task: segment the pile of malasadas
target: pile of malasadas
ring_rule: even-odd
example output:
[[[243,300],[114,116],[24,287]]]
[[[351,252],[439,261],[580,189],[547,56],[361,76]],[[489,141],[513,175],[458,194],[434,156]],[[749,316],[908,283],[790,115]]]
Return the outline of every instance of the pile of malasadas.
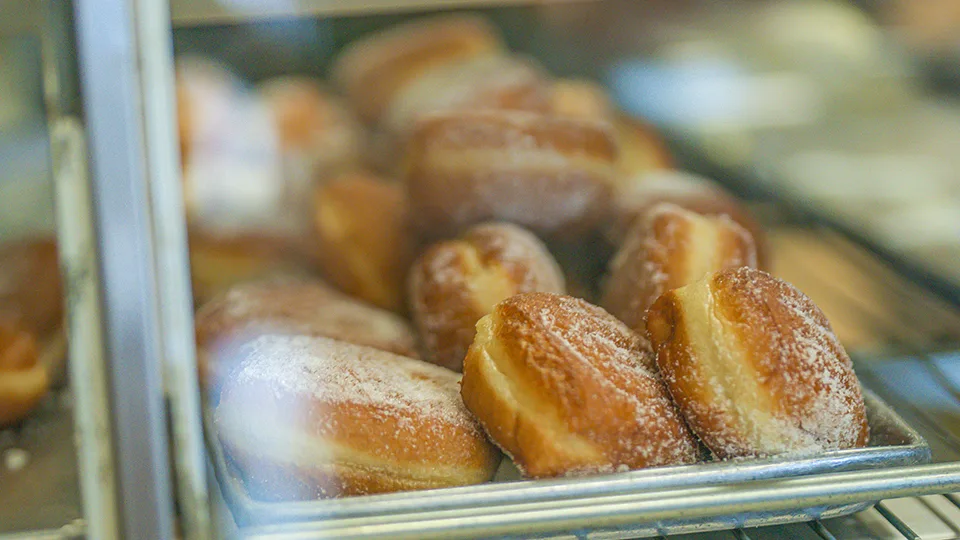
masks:
[[[613,113],[600,89],[586,83],[552,82],[533,61],[508,54],[494,31],[481,19],[458,16],[418,21],[364,38],[346,49],[335,64],[334,77],[353,109],[373,131],[382,170],[394,171],[401,182],[382,181],[369,173],[346,173],[311,188],[311,260],[331,285],[308,277],[267,278],[232,284],[201,307],[196,318],[201,381],[214,412],[214,430],[233,469],[254,498],[295,500],[467,485],[491,480],[504,453],[527,478],[615,472],[717,459],[812,453],[867,445],[868,431],[863,398],[850,361],[821,311],[794,287],[767,274],[761,230],[732,197],[710,182],[677,172],[644,173],[667,162],[651,135]],[[314,130],[333,129],[344,123],[316,124]]]

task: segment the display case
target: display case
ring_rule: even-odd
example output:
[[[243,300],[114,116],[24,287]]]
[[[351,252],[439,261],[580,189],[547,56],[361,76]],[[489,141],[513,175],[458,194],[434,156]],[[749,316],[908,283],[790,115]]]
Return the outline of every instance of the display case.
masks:
[[[58,392],[55,429],[70,478],[32,492],[81,494],[83,520],[58,532],[98,538],[370,538],[549,537],[632,538],[727,531],[744,536],[911,537],[913,521],[958,534],[960,475],[960,387],[957,199],[960,189],[954,105],[931,88],[907,49],[857,6],[839,2],[388,0],[269,2],[47,0],[36,11],[36,56],[44,61],[31,92],[37,112],[42,72],[49,155],[53,192],[69,355],[69,388]],[[743,266],[763,268],[797,289],[752,270],[738,310],[758,310],[735,339],[712,311],[703,320],[711,345],[672,345],[692,312],[675,311],[705,276]],[[705,396],[748,432],[742,447],[715,433],[683,392],[671,354],[720,360]],[[775,366],[757,378],[729,362],[752,355],[729,350],[749,341]],[[656,237],[658,219],[674,219],[690,230],[707,237],[675,242]],[[76,496],[55,523],[25,524],[0,533],[56,529],[81,516]],[[52,231],[52,220],[4,195],[2,202]],[[660,240],[682,270],[648,259]],[[2,437],[18,436],[47,413],[41,411]],[[771,379],[789,388],[778,394],[765,387]]]

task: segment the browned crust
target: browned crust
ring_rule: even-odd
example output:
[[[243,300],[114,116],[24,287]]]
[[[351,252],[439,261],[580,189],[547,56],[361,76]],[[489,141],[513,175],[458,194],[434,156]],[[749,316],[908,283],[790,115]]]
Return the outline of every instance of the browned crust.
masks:
[[[657,131],[650,125],[640,120],[621,115],[615,120],[618,138],[621,148],[619,167],[622,174],[627,177],[655,170],[670,169],[674,168],[674,159],[666,143]]]
[[[589,157],[612,164],[618,157],[618,146],[609,124],[603,121],[563,117],[526,111],[487,110],[438,112],[430,115],[419,122],[413,134],[409,151],[417,155],[427,152],[436,152],[446,150],[502,149],[515,152],[527,150],[553,150],[562,155]]]
[[[827,319],[812,301],[790,285],[759,270],[742,268],[718,272],[700,282],[665,294],[650,308],[649,334],[657,353],[657,362],[668,388],[691,427],[715,455],[722,458],[765,455],[778,452],[826,450],[866,446],[869,433],[861,390],[850,359],[834,335]],[[742,376],[756,385],[758,396],[741,396],[734,406],[718,393],[729,381],[720,377],[710,381],[704,374],[705,354],[702,343],[726,343],[724,365],[737,366]],[[715,317],[707,330],[690,324],[692,308],[705,300],[695,290],[705,291]],[[766,421],[746,432],[738,418],[750,402],[763,404]]]
[[[435,244],[423,253],[411,270],[409,279],[411,311],[430,361],[456,371],[462,371],[463,360],[475,334],[475,325],[492,305],[514,294],[538,291],[563,293],[564,281],[561,271],[545,246],[528,231],[508,223],[489,223],[473,227],[459,239]]]
[[[63,291],[59,266],[57,245],[53,238],[42,238],[33,240],[25,240],[6,244],[0,248],[0,313],[6,318],[13,318],[25,329],[41,338],[61,327],[64,315],[63,306]]]
[[[620,250],[611,262],[609,273],[603,287],[602,305],[636,332],[645,333],[646,311],[662,293],[688,284],[718,270],[756,265],[755,248],[749,233],[732,221],[724,217],[703,216],[670,204],[663,203],[655,206],[629,233]],[[710,236],[698,238],[702,233]]]
[[[362,303],[335,291],[318,281],[304,278],[279,278],[245,283],[231,288],[201,307],[195,318],[196,336],[198,347],[198,365],[201,384],[212,396],[216,395],[223,378],[233,367],[232,363],[223,361],[230,358],[237,345],[263,333],[284,333],[327,337],[412,357],[417,357],[416,337],[411,327],[402,319],[390,313]]]
[[[436,237],[452,235],[477,222],[495,220],[515,222],[548,237],[579,238],[591,233],[608,212],[613,188],[616,142],[602,124],[516,111],[439,113],[423,120],[413,134],[406,158],[405,176],[415,221],[423,234]]]
[[[328,393],[289,388],[268,377],[236,377],[226,383],[214,418],[221,443],[253,496],[270,500],[284,500],[347,496],[482,483],[491,479],[500,461],[500,454],[486,439],[474,421],[464,409],[425,414],[415,407],[402,407],[391,401],[355,401],[341,396],[328,398]],[[380,377],[384,382],[396,377],[408,379],[456,398],[457,376],[435,367],[432,371],[416,367],[422,362],[381,351],[364,350],[361,356],[342,355],[332,368],[352,375],[347,378]],[[268,447],[273,441],[250,440],[243,429],[230,428],[231,416],[245,418],[252,414],[257,418],[272,418],[273,424],[262,428],[273,434],[296,437],[297,442],[325,449],[339,448],[341,452],[332,454],[290,445],[290,453],[282,458],[272,455]],[[354,369],[355,364],[373,359],[376,354],[390,367],[381,374]],[[365,349],[342,343],[345,351]]]
[[[295,239],[249,233],[222,236],[207,234],[192,229],[189,235],[189,243],[192,287],[196,304],[202,304],[231,287],[245,282],[274,275],[304,275],[309,268],[304,250]]]
[[[489,330],[472,345],[465,362],[461,393],[468,408],[475,414],[493,440],[507,452],[528,476],[539,477],[618,470],[693,462],[696,458],[696,444],[673,405],[664,386],[653,372],[653,359],[647,343],[600,308],[571,297],[542,293],[519,294],[503,302],[477,326],[489,325]],[[485,364],[490,356],[496,356],[497,369],[509,382],[511,394],[506,394],[502,383],[490,378]]]
[[[603,87],[591,81],[575,79],[561,79],[554,83],[551,93],[551,109],[556,115],[597,120],[609,121],[614,118],[614,109],[606,92]]]
[[[39,363],[36,341],[33,335],[11,320],[0,319],[0,426],[10,425],[26,417],[36,406],[46,393],[49,387],[49,378],[43,365]]]
[[[462,15],[451,15],[418,20],[373,35],[349,45],[336,61],[333,70],[333,77],[364,119],[371,122],[379,118],[399,88],[429,68],[485,54],[496,54],[504,48],[495,29],[482,18]]]
[[[715,216],[726,215],[749,232],[757,247],[758,267],[765,270],[769,269],[769,251],[763,229],[758,221],[736,197],[718,184],[707,179],[677,171],[660,171],[627,176],[618,183],[612,209],[612,217],[605,231],[606,239],[615,246],[621,245],[632,227],[647,216],[654,207],[661,203],[670,203],[702,215]]]
[[[396,312],[404,312],[406,275],[415,256],[417,240],[412,227],[406,195],[402,187],[395,183],[388,183],[365,173],[350,173],[317,188],[314,195],[314,221],[316,232],[317,265],[326,279],[345,292],[379,307]]]

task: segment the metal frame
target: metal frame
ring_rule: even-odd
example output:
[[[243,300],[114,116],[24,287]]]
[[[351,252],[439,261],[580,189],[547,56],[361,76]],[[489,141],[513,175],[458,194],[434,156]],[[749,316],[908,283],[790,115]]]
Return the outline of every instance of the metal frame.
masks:
[[[174,532],[163,387],[171,396],[179,496],[189,537],[203,537],[209,515],[197,399],[186,261],[186,244],[173,125],[174,114],[170,52],[171,30],[166,3],[143,0],[74,0],[85,133],[70,113],[56,121],[54,133],[60,230],[70,301],[71,364],[78,391],[77,413],[85,502],[91,536],[98,538],[171,538]],[[596,493],[590,497],[532,505],[505,505],[497,515],[474,516],[467,509],[445,510],[423,509],[391,524],[360,520],[333,528],[321,522],[257,529],[263,537],[344,537],[374,533],[382,536],[423,538],[581,530],[588,525],[615,535],[649,530],[658,521],[682,516],[690,520],[748,512],[860,503],[885,497],[960,490],[960,463],[948,464],[673,490],[643,494]],[[396,6],[405,2],[387,1],[340,3],[336,13],[351,11],[350,6]],[[417,7],[451,7],[455,2],[416,2]],[[330,13],[335,2],[316,2]]]
[[[151,230],[147,173],[144,166],[143,95],[144,83],[138,59],[136,14],[132,4],[124,0],[74,0],[74,12],[80,85],[90,165],[89,175],[73,179],[79,191],[71,197],[64,193],[63,182],[57,185],[61,230],[74,227],[87,242],[79,242],[65,234],[63,248],[71,253],[67,261],[83,260],[85,273],[67,281],[71,298],[80,290],[88,291],[90,313],[70,312],[71,325],[88,324],[85,335],[102,339],[95,347],[73,354],[80,365],[100,362],[105,368],[109,394],[109,431],[113,444],[113,463],[95,472],[84,470],[85,505],[91,491],[105,489],[113,482],[114,501],[104,500],[99,512],[107,515],[112,501],[114,523],[95,523],[101,517],[88,511],[90,526],[102,529],[91,534],[99,538],[173,538],[174,528],[161,373],[158,350],[157,294],[154,284],[154,243]],[[91,406],[104,410],[102,401],[82,405],[77,416],[99,414]],[[91,475],[103,473],[113,478],[96,477],[96,484],[90,485]],[[107,437],[100,426],[99,438]]]

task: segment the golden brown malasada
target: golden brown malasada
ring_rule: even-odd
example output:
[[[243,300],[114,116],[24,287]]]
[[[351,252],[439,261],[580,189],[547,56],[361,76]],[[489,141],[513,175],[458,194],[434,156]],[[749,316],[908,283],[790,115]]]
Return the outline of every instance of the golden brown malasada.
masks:
[[[605,90],[599,85],[591,81],[575,79],[560,79],[553,84],[551,95],[551,110],[556,115],[610,121],[615,117],[613,106]]]
[[[621,115],[615,119],[614,124],[621,151],[618,165],[621,176],[627,178],[657,170],[668,170],[673,168],[674,160],[667,145],[659,133],[651,126],[640,120]]]
[[[377,121],[394,98],[406,85],[431,70],[484,56],[502,54],[504,46],[496,30],[484,18],[458,14],[426,18],[395,26],[363,38],[348,45],[336,59],[333,69],[333,78],[363,119],[369,122]]]
[[[13,424],[25,418],[37,405],[47,392],[50,384],[48,374],[43,364],[39,362],[39,358],[36,341],[33,335],[14,321],[3,318],[0,321],[0,427]]]
[[[214,417],[217,435],[250,495],[257,499],[275,501],[301,500],[460,486],[487,482],[494,474],[501,458],[465,407],[458,394],[458,375],[441,367],[379,350],[320,337],[269,335],[253,340],[238,351],[240,366],[226,383]]]
[[[311,268],[305,249],[296,239],[259,233],[210,234],[194,230],[189,235],[190,270],[194,298],[197,305],[201,305],[232,287],[245,282],[264,279],[273,276],[306,276]]]
[[[314,196],[314,221],[317,264],[325,278],[344,292],[382,308],[403,313],[405,306],[405,286],[407,272],[416,255],[417,240],[410,219],[409,206],[404,188],[396,183],[388,183],[367,173],[356,172],[343,175],[328,183],[317,186]]]
[[[508,221],[524,226],[545,237],[570,239],[581,238],[592,232],[609,211],[617,157],[617,144],[607,123],[520,111],[489,110],[439,113],[424,117],[413,131],[403,169],[415,221],[425,236],[451,236],[476,223],[491,220]]]
[[[561,271],[544,244],[529,232],[515,225],[504,223],[489,223],[473,227],[460,238],[435,244],[425,251],[411,269],[409,280],[411,311],[429,361],[456,371],[461,371],[466,352],[474,338],[477,321],[492,310],[497,303],[517,293],[541,291],[564,293],[564,279]]]
[[[673,397],[693,431],[717,457],[766,456],[785,453],[802,454],[866,446],[869,435],[861,389],[850,360],[820,309],[796,288],[757,269],[741,268],[716,272],[695,283],[667,292],[649,310],[648,332],[657,354],[658,367]]]
[[[611,244],[619,246],[635,223],[643,218],[659,203],[671,203],[699,214],[713,216],[726,215],[750,233],[757,247],[759,268],[767,269],[769,256],[764,232],[759,223],[736,197],[717,183],[703,177],[685,171],[669,170],[659,170],[626,177],[618,183],[610,222],[605,232],[607,239]]]
[[[512,297],[502,302],[477,324],[477,334],[466,358],[461,389],[464,402],[490,436],[529,478],[621,471],[646,467],[692,463],[697,459],[697,445],[658,376],[648,342],[600,308],[579,299],[547,293],[529,293]]]
[[[604,286],[601,305],[635,331],[643,333],[645,328],[646,310],[664,292],[692,283],[715,271],[744,266],[756,266],[756,251],[749,233],[726,216],[704,216],[667,203],[662,203],[650,211],[644,220],[635,224],[616,256],[612,259]]]
[[[201,384],[211,395],[215,395],[224,378],[234,366],[236,346],[265,333],[322,336],[379,349],[406,356],[417,357],[416,337],[412,329],[405,320],[389,312],[368,305],[342,294],[319,281],[299,278],[284,278],[250,282],[236,286],[201,307],[195,318],[199,369]]]
[[[16,320],[21,327],[38,338],[42,339],[62,326],[64,314],[63,290],[56,241],[52,238],[40,238],[19,240],[0,246],[0,312],[7,318]]]
[[[363,149],[363,133],[357,120],[342,101],[325,89],[320,81],[306,77],[278,77],[267,81],[259,87],[260,93],[273,116],[278,131],[279,145],[283,160],[285,180],[289,188],[288,199],[291,204],[302,204],[302,199],[308,196],[310,184],[318,180],[325,180],[356,166],[360,160],[360,154]]]
[[[502,55],[489,55],[446,65],[423,74],[413,80],[397,93],[384,115],[383,123],[393,134],[404,134],[410,131],[418,119],[428,114],[444,111],[479,109],[498,109],[549,112],[551,103],[551,89],[548,77],[540,66],[533,60],[522,56]]]

